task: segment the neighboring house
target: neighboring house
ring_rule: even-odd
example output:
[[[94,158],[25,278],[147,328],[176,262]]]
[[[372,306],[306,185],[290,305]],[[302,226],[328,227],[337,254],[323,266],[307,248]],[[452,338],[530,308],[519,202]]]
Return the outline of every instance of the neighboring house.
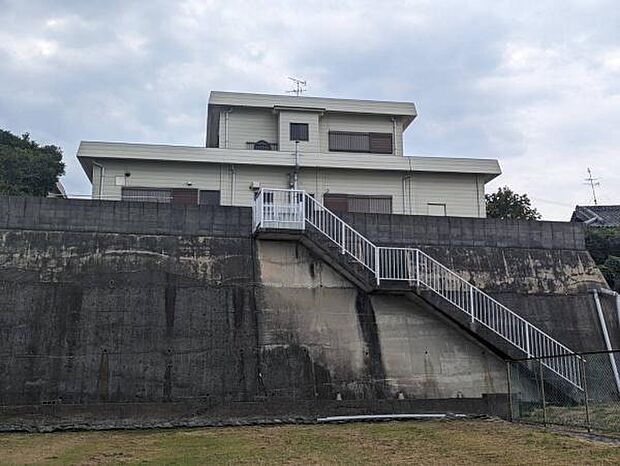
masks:
[[[57,181],[53,189],[48,193],[48,197],[61,198],[67,198],[67,195],[65,189],[63,185],[60,181]]]
[[[620,226],[620,205],[614,205],[604,206],[597,205],[593,206],[576,206],[571,218],[570,222],[581,222],[593,226],[607,227],[608,226]]]
[[[407,214],[485,217],[485,184],[502,173],[497,160],[460,158],[404,156],[403,133],[418,114],[413,103],[218,92],[211,92],[208,107],[205,147],[199,147],[82,141],[77,155],[92,184],[92,198],[123,200],[151,200],[161,202],[250,206],[257,190],[263,187],[288,189],[295,185],[323,201],[326,206],[335,210]]]

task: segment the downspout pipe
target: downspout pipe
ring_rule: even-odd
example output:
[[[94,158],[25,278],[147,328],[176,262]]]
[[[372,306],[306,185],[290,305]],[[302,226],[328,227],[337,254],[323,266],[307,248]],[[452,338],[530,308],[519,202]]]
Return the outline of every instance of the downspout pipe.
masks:
[[[619,294],[609,290],[600,289],[600,290],[595,289],[591,291],[593,293],[599,319],[606,347],[609,352],[609,357],[611,366],[615,381],[617,391],[620,396],[620,375],[614,354],[607,327],[600,300],[599,293],[616,296],[616,301],[617,311],[620,298]]]
[[[610,296],[614,296],[616,299],[616,307],[618,319],[619,327],[620,325],[620,294],[615,291],[609,289],[603,288],[597,290],[599,294],[604,294]]]
[[[234,164],[231,164],[230,168],[231,176],[230,183],[231,181],[231,203],[230,205],[234,206],[235,204],[235,200],[236,180],[236,168]]]
[[[230,145],[229,130],[229,115],[233,110],[232,108],[228,108],[225,112],[225,136],[224,147],[228,149]]]
[[[100,177],[99,182],[97,200],[101,200],[103,193],[103,180],[105,172],[105,167],[102,165],[96,162],[92,162],[92,165],[100,168]]]
[[[402,214],[412,214],[411,199],[407,194],[406,183],[408,180],[411,184],[412,175],[404,175],[402,178],[401,188],[402,190]],[[409,197],[408,206],[408,212],[407,209],[407,198]]]

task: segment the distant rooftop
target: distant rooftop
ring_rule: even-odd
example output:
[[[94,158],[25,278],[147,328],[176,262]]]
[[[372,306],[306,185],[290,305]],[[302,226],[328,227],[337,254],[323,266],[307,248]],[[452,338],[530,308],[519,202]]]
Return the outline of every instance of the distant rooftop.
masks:
[[[247,93],[211,91],[209,101],[209,106],[236,106],[281,109],[290,108],[300,110],[357,113],[403,116],[405,129],[417,115],[416,106],[411,102],[365,100],[330,98],[283,95],[278,95]]]
[[[594,226],[620,226],[620,205],[608,205],[606,206],[597,205],[593,206],[576,206],[571,218],[570,222],[582,222]]]

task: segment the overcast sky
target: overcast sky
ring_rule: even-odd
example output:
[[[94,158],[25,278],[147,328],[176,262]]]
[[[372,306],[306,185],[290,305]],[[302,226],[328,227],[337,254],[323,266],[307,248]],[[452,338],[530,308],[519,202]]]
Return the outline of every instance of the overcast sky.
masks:
[[[588,166],[600,180],[599,203],[620,203],[620,1],[495,1],[305,1],[90,1],[0,0],[0,126],[17,133],[29,132],[35,140],[62,146],[68,171],[63,181],[69,193],[88,194],[91,187],[75,156],[79,140],[95,140],[204,145],[206,104],[210,90],[282,93],[290,87],[286,76],[299,76],[308,79],[308,96],[414,101],[420,114],[406,132],[405,154],[499,158],[504,174],[486,187],[488,192],[503,184],[528,194],[546,219],[568,220],[574,204],[590,204],[593,197],[583,181]]]

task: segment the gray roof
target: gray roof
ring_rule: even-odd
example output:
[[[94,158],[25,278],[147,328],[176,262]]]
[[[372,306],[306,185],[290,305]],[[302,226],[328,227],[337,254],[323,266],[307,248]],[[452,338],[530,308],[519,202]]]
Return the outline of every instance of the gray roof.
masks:
[[[99,159],[144,160],[167,162],[191,162],[277,166],[294,166],[294,160],[290,152],[278,151],[264,151],[211,148],[188,146],[82,141],[79,147],[77,156],[88,176],[92,177],[92,162]],[[339,153],[335,154],[303,153],[300,160],[300,166],[341,169],[356,169],[386,171],[456,173],[481,174],[486,182],[500,175],[501,171],[498,161],[493,159],[411,156],[394,156],[367,154],[362,158],[356,153]]]
[[[594,226],[620,226],[620,205],[610,205],[606,206],[597,205],[593,206],[576,206],[571,218],[571,222],[582,222]]]
[[[217,91],[210,91],[209,106],[231,106],[273,108],[290,108],[320,111],[387,115],[401,116],[404,120],[404,129],[408,126],[417,115],[416,106],[411,102],[385,101],[350,99],[344,99],[298,96],[261,94]]]

